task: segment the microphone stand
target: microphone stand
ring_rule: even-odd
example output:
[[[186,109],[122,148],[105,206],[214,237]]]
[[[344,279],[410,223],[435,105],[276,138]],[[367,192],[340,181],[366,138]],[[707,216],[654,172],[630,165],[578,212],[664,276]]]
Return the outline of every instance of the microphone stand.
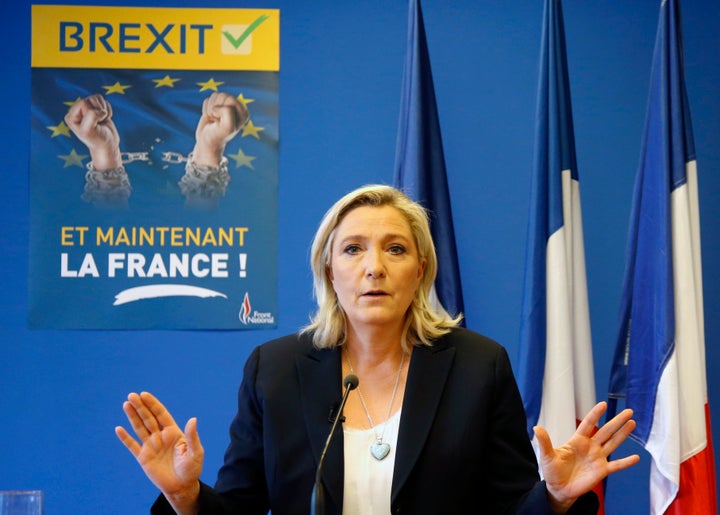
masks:
[[[343,379],[343,384],[346,389],[345,391],[329,434],[326,441],[318,463],[315,482],[311,498],[311,515],[324,515],[324,490],[321,480],[322,469],[325,457],[338,423],[343,417],[342,413],[350,392],[358,386],[359,380],[355,374],[350,374]]]

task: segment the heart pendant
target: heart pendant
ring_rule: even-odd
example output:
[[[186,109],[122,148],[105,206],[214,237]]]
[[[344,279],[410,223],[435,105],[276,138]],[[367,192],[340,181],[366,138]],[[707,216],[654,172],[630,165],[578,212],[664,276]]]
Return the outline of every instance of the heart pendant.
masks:
[[[371,445],[370,450],[373,457],[377,460],[382,460],[389,454],[390,450],[390,445],[386,443],[376,443]]]

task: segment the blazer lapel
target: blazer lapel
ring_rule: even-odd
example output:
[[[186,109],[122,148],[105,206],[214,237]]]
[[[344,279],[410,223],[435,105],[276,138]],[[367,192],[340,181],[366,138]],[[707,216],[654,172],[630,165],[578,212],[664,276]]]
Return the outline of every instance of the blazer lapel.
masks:
[[[408,478],[424,446],[435,417],[448,375],[452,366],[455,354],[455,349],[437,341],[433,347],[418,346],[413,349],[403,403],[396,454],[392,488],[392,496],[393,502]]]
[[[342,398],[341,377],[341,364],[338,351],[332,350],[318,350],[313,348],[305,355],[300,356],[296,359],[304,417],[316,467],[332,426],[334,414]],[[331,497],[335,505],[342,506],[343,486],[344,479],[343,440],[342,426],[339,426],[327,452],[323,466],[322,482],[325,486],[325,495]]]

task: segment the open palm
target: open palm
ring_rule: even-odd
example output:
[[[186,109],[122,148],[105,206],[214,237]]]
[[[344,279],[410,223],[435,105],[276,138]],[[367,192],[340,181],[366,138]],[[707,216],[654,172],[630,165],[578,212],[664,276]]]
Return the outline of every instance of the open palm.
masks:
[[[549,494],[560,506],[567,507],[576,499],[593,488],[608,475],[629,467],[639,461],[639,456],[633,455],[615,460],[608,460],[609,455],[617,449],[635,427],[635,423],[632,419],[632,410],[626,409],[596,431],[598,421],[607,408],[606,403],[602,402],[595,405],[585,417],[572,437],[562,446],[554,448],[546,430],[539,426],[534,429],[539,448],[540,463]]]
[[[196,490],[203,464],[204,452],[197,431],[197,422],[195,418],[189,419],[184,432],[180,429],[166,408],[150,393],[144,392],[140,394],[131,393],[123,405],[123,409],[139,440],[135,440],[123,427],[116,427],[117,436],[137,460],[150,480],[167,495],[181,495],[185,492]]]

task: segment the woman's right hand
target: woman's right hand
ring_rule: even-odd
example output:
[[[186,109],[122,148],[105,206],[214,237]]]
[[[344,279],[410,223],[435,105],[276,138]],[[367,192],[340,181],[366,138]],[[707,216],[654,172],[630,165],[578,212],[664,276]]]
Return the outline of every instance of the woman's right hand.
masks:
[[[163,493],[178,514],[190,514],[197,513],[197,504],[200,488],[199,479],[202,471],[204,451],[199,438],[196,418],[191,418],[187,423],[183,432],[163,404],[149,392],[129,393],[127,401],[123,403],[123,409],[139,441],[134,438],[121,426],[116,427],[115,431],[118,438],[134,456],[148,477]]]

